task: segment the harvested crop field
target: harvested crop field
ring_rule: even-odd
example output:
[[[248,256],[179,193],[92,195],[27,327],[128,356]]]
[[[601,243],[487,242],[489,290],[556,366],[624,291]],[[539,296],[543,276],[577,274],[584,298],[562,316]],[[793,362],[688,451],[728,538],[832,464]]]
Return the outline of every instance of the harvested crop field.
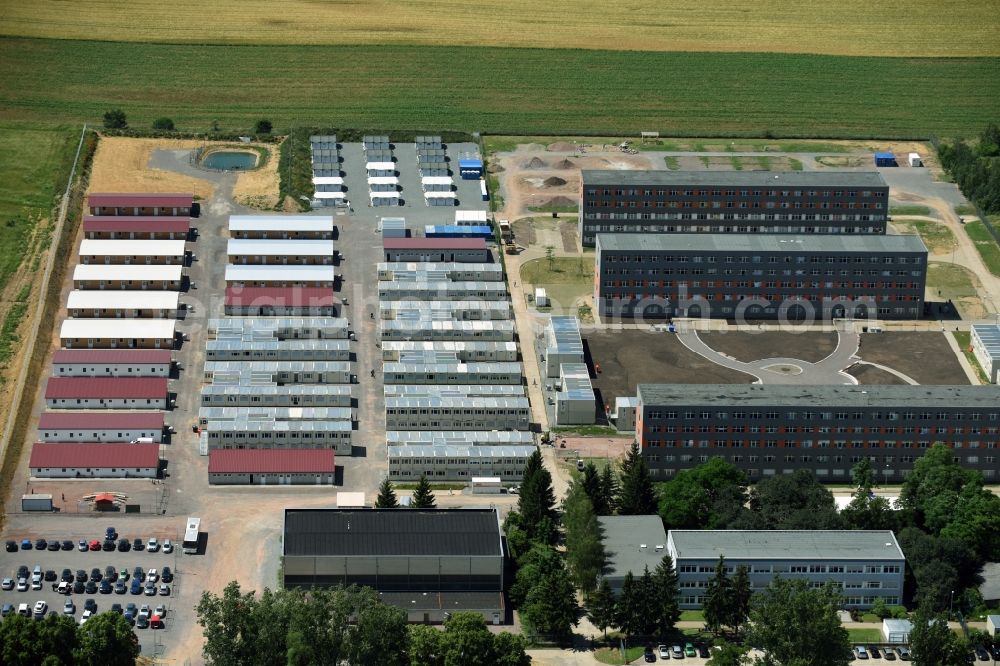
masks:
[[[715,364],[684,347],[674,335],[633,330],[584,333],[585,350],[592,365],[597,364],[602,369],[592,381],[603,402],[613,405],[616,397],[634,395],[638,383],[721,384],[740,384],[754,382],[754,377]]]
[[[812,363],[817,362],[825,358],[837,348],[838,336],[835,332],[820,332],[803,330],[801,333],[789,331],[732,332],[705,331],[697,333],[704,343],[712,348],[742,362],[749,362],[772,358],[793,358]]]
[[[921,384],[936,385],[966,385],[970,383],[954,352],[948,343],[944,332],[884,332],[886,333],[862,335],[859,355],[863,360],[890,367],[908,376]]]
[[[471,47],[369,46],[215,46],[5,38],[0,41],[0,118],[97,123],[108,108],[123,107],[132,126],[147,127],[158,117],[171,117],[179,131],[205,131],[215,120],[224,128],[248,128],[262,116],[261,90],[281,91],[267,98],[266,113],[277,129],[309,124],[326,127],[437,128],[475,128],[485,133],[633,133],[667,128],[681,134],[839,136],[895,137],[977,135],[994,116],[1000,91],[999,58],[860,58],[762,53],[672,53]],[[337,81],[337,104],[331,105],[328,81]],[[649,95],[656,89],[671,89],[671,95]]]
[[[352,3],[283,0],[278,11],[270,0],[130,0],[127,13],[111,0],[68,3],[63,0],[6,3],[0,13],[5,33],[20,36],[138,42],[296,44],[402,44],[617,49],[623,46],[636,51],[704,51],[783,52],[902,56],[964,56],[1000,53],[995,4],[984,0],[948,4],[946,12],[936,0],[873,3],[862,0],[840,0],[834,3],[788,3],[777,0],[686,0],[609,3],[596,0],[551,0],[545,3],[521,0],[490,4],[460,0],[369,0],[362,11]],[[872,39],[888,25],[900,35],[916,35],[920,38]],[[206,20],[206,16],[225,17],[221,20]]]

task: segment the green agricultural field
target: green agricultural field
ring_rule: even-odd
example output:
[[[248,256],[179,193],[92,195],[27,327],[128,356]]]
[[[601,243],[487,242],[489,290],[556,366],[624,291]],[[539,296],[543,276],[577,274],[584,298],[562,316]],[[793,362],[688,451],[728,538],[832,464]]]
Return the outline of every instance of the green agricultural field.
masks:
[[[247,128],[264,113],[281,129],[297,124],[398,129],[463,130],[505,134],[636,134],[641,130],[657,130],[663,134],[739,136],[903,137],[973,135],[995,117],[996,99],[1000,97],[1000,58],[861,58],[774,54],[674,53],[393,46],[317,47],[175,45],[18,39],[0,39],[0,118],[52,122],[98,121],[108,108],[122,107],[135,127],[148,127],[155,117],[172,117],[180,131],[205,130],[217,119],[223,128]]]
[[[470,0],[368,0],[364,3],[300,0],[176,0],[130,0],[125,7],[113,0],[70,2],[63,0],[34,0],[30,2],[7,2],[0,6],[0,26],[6,35],[111,41],[190,43],[312,44],[399,44],[616,49],[652,51],[720,51],[816,53],[862,55],[921,56],[1000,55],[995,3],[988,0],[969,0],[944,6],[937,0],[874,3],[866,0],[790,3],[779,0],[643,0],[615,4],[600,0],[507,0],[501,3]]]
[[[48,217],[64,187],[80,130],[67,127],[48,127],[31,124],[0,122],[0,220],[0,292],[27,254],[32,234],[39,219]]]

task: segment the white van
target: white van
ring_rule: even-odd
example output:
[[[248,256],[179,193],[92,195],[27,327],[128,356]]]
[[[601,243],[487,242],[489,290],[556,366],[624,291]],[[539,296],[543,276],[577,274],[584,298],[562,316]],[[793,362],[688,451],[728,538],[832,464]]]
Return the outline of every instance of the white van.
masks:
[[[21,603],[18,607],[17,613],[22,616],[29,617],[31,616],[31,611],[30,606],[26,603]]]

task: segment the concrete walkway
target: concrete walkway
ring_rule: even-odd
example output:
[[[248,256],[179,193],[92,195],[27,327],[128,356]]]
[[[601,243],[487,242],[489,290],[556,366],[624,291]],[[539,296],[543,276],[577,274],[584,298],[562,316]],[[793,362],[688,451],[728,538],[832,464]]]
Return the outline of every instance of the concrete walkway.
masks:
[[[844,371],[861,360],[857,357],[861,336],[853,330],[838,330],[838,345],[830,355],[815,363],[792,358],[771,358],[748,362],[739,361],[708,346],[698,335],[696,330],[683,328],[677,334],[679,341],[690,350],[721,366],[754,376],[760,384],[808,385],[821,384],[827,385],[846,384],[857,385],[857,380]]]

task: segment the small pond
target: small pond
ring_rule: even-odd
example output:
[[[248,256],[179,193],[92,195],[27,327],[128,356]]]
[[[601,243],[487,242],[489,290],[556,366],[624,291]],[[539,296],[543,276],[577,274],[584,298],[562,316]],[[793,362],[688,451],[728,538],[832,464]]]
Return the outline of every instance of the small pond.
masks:
[[[246,170],[256,168],[258,160],[258,153],[243,151],[213,151],[206,156],[202,161],[202,165],[209,169],[220,170]]]

